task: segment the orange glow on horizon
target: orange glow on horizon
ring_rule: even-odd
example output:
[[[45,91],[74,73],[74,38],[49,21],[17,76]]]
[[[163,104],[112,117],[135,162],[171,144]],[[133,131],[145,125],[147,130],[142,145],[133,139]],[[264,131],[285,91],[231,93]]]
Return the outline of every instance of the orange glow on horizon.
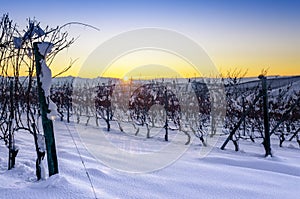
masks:
[[[296,63],[288,65],[289,64],[283,64],[277,63],[272,65],[270,64],[261,64],[257,63],[243,64],[233,64],[234,61],[227,61],[228,64],[223,64],[218,61],[214,61],[220,73],[225,74],[230,70],[235,70],[233,69],[241,70],[243,74],[243,72],[247,71],[245,78],[246,77],[254,77],[258,76],[261,72],[263,70],[268,70],[268,75],[271,76],[275,75],[284,76],[295,76],[300,75],[300,63],[298,64]],[[79,73],[81,67],[80,63],[77,63],[73,65],[71,69],[62,75],[60,76],[72,76],[77,77]],[[56,74],[63,68],[58,66],[57,63],[53,63],[51,67],[52,69],[52,75]],[[108,74],[107,72],[104,77],[120,78],[121,79],[125,76],[117,73],[112,73]],[[196,75],[192,71],[189,73],[185,73],[184,77],[188,78],[189,77],[195,77]],[[22,75],[26,75],[28,73],[24,72],[19,73]],[[157,77],[151,77],[154,78],[159,78]],[[127,77],[130,78],[130,76]],[[175,76],[170,76],[173,77]],[[89,78],[91,77],[86,77]]]
[[[187,78],[192,77],[198,77],[202,75],[193,69],[193,67],[179,57],[165,53],[145,52],[147,53],[135,53],[120,59],[113,63],[110,70],[108,70],[101,76],[105,77],[119,78],[121,79],[125,76],[135,79],[142,78],[151,79],[149,78],[174,77],[183,77]],[[227,74],[227,71],[237,69],[243,72],[247,71],[246,77],[257,77],[263,69],[269,70],[267,75],[271,76],[275,75],[284,76],[293,76],[300,75],[300,60],[295,56],[289,55],[273,57],[261,56],[260,57],[243,55],[236,56],[229,54],[224,55],[216,52],[215,54],[209,53],[209,55],[219,72],[223,74]],[[52,75],[55,75],[69,65],[70,61],[70,57],[74,57],[72,53],[65,54],[64,52],[58,55],[50,67],[52,71]],[[81,68],[88,54],[82,54],[82,57],[75,53],[75,58],[79,58],[69,70],[61,76],[72,76],[76,77],[79,76]],[[152,63],[155,65],[161,65],[167,67],[166,70],[155,72],[156,71],[151,72],[143,71],[142,66],[146,63]],[[28,73],[25,68],[20,71],[20,76],[26,76]],[[139,69],[141,74],[144,73],[143,75],[139,75]],[[83,77],[92,78],[89,76],[85,76]],[[157,67],[152,67],[156,70],[157,70]]]

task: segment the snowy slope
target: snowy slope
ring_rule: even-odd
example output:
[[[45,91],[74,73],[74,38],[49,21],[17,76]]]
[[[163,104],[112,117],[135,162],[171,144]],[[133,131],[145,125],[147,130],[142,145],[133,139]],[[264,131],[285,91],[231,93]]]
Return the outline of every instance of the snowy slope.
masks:
[[[95,198],[93,191],[85,170],[84,164],[90,177],[97,198],[240,198],[297,198],[300,194],[300,168],[299,149],[296,142],[286,143],[283,148],[277,147],[278,143],[273,141],[273,148],[274,158],[263,158],[264,151],[262,146],[258,143],[253,143],[246,141],[240,142],[241,152],[233,152],[233,146],[229,145],[227,150],[222,151],[218,148],[222,143],[223,138],[220,139],[218,144],[205,158],[201,158],[200,151],[202,147],[196,139],[187,152],[173,164],[163,169],[149,173],[137,174],[124,173],[105,166],[93,158],[83,145],[73,125],[55,121],[55,129],[60,173],[43,181],[35,182],[35,155],[32,135],[22,132],[16,133],[16,142],[20,149],[17,159],[16,167],[10,171],[6,171],[7,155],[7,150],[1,142],[0,149],[0,198],[10,199],[17,198]],[[114,126],[110,134],[111,139],[119,139],[124,136]],[[163,138],[159,138],[159,134],[149,140],[149,142],[163,142]],[[93,131],[95,127],[84,127]]]

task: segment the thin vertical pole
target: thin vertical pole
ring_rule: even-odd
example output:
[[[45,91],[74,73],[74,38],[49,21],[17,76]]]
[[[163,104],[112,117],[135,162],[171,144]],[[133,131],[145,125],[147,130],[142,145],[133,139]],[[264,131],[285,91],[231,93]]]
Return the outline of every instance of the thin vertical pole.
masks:
[[[243,121],[243,136],[246,136],[246,116]],[[245,98],[243,95],[242,99],[243,113],[245,112]]]
[[[46,148],[47,153],[47,157],[49,176],[53,175],[58,173],[58,163],[57,159],[55,142],[53,126],[52,120],[48,119],[47,114],[49,111],[48,103],[47,103],[44,91],[42,88],[42,83],[40,79],[41,69],[41,65],[40,61],[45,58],[40,54],[38,47],[39,42],[36,42],[32,45],[34,45],[34,50],[36,69],[37,82],[38,92],[40,107],[42,122],[42,124],[44,132]]]
[[[268,104],[267,84],[267,78],[264,76],[259,76],[262,82],[262,89],[263,101],[263,105],[264,123],[264,130],[265,136],[264,141],[265,153],[266,151],[265,156],[272,156],[271,152],[270,135],[269,117]]]
[[[105,104],[106,106],[106,119],[107,127],[107,131],[110,131],[110,108],[111,104],[108,103],[110,103],[109,100],[109,90],[110,86],[108,84],[106,88],[105,86],[104,89],[106,89],[106,100],[107,104]]]
[[[165,125],[165,141],[168,141],[168,97],[167,92],[167,88],[166,86],[164,91],[165,99],[165,107],[164,107],[166,112]]]
[[[8,145],[9,151],[8,169],[8,170],[12,169],[14,167],[13,160],[13,129],[12,123],[13,125],[14,113],[14,107],[13,98],[13,80],[10,80],[10,108],[9,125],[8,133],[9,147]]]

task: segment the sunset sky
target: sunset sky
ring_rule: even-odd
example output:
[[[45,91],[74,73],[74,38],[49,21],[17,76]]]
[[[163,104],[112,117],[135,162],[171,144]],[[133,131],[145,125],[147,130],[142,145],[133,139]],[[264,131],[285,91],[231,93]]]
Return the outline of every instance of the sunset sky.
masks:
[[[294,0],[223,0],[173,1],[169,0],[135,1],[117,1],[113,0],[107,1],[57,1],[6,1],[0,0],[0,14],[9,13],[10,17],[23,29],[26,24],[26,18],[33,17],[40,21],[42,27],[47,25],[55,26],[74,21],[85,23],[98,27],[100,31],[78,26],[73,26],[65,28],[73,37],[80,37],[73,46],[58,56],[52,67],[54,73],[68,64],[71,58],[78,60],[66,75],[77,75],[82,65],[93,50],[97,48],[100,44],[114,36],[124,32],[140,28],[151,27],[161,28],[176,31],[192,39],[202,47],[218,69],[224,73],[230,69],[248,70],[247,76],[257,76],[264,69],[268,69],[268,75],[300,75],[300,1]],[[128,58],[123,58],[127,61],[127,65],[118,59],[115,63],[120,63],[119,67],[126,71],[126,67],[130,67],[129,57],[135,57],[132,53]],[[115,76],[124,77],[125,73],[121,74],[111,72],[105,76]],[[184,71],[182,76],[192,76],[193,71]],[[177,62],[173,60],[178,67],[184,67],[180,60]],[[165,61],[161,63],[147,63],[151,64],[164,65]],[[166,55],[167,60],[173,56]],[[134,60],[142,56],[136,55]]]

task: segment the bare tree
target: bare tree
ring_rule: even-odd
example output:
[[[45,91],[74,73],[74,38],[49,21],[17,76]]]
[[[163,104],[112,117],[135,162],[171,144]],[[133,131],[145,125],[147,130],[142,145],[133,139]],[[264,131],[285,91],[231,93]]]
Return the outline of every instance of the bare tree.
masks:
[[[1,82],[4,86],[1,92],[1,102],[2,110],[6,110],[1,112],[1,121],[5,121],[1,126],[2,136],[6,144],[8,144],[10,161],[9,169],[14,167],[15,157],[17,154],[17,149],[14,143],[14,133],[21,129],[30,132],[36,140],[37,138],[36,134],[41,134],[37,124],[38,116],[36,111],[38,104],[36,90],[35,63],[33,53],[33,42],[48,42],[53,44],[53,49],[47,58],[48,66],[52,63],[58,53],[67,48],[74,42],[74,39],[69,37],[68,33],[58,26],[53,28],[47,26],[43,29],[38,21],[34,20],[28,19],[28,24],[24,30],[18,30],[17,25],[10,20],[8,14],[4,14],[0,23],[0,58]],[[41,146],[36,146],[38,159],[41,159]],[[67,69],[63,69],[65,72]]]

